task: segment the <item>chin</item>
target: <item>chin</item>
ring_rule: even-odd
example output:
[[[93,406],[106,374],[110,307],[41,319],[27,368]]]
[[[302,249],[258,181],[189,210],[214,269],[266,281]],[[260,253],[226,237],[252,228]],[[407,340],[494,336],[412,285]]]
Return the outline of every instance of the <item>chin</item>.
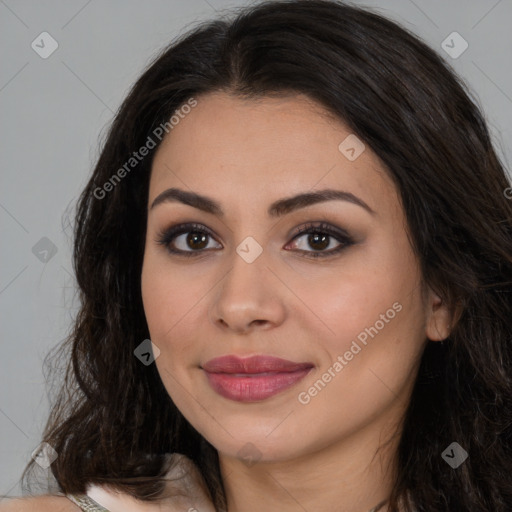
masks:
[[[307,441],[304,437],[304,432],[308,430],[307,424],[302,428],[298,425],[293,426],[289,425],[285,428],[279,424],[282,419],[264,424],[254,425],[258,421],[256,417],[254,420],[238,421],[236,427],[225,422],[226,431],[219,427],[220,431],[215,432],[197,429],[220,453],[226,457],[246,460],[249,467],[256,462],[284,462],[299,456],[307,450]],[[232,432],[233,436],[227,434]],[[281,427],[282,431],[278,432]]]

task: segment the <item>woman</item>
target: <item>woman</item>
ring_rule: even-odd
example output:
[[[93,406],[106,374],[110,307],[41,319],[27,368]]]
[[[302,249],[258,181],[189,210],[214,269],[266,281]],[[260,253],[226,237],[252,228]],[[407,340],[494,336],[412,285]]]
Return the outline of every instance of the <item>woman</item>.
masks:
[[[42,510],[46,503],[71,510],[174,510],[252,511],[256,510],[431,511],[507,511],[512,503],[512,357],[510,320],[512,312],[512,203],[507,198],[510,183],[493,148],[483,117],[457,78],[431,49],[394,23],[368,11],[329,1],[266,2],[245,10],[233,20],[206,23],[169,47],[142,75],[119,110],[93,175],[78,202],[74,262],[83,304],[69,341],[70,357],[67,385],[53,410],[42,440],[58,455],[50,467],[59,487],[55,496],[12,501],[8,506]]]

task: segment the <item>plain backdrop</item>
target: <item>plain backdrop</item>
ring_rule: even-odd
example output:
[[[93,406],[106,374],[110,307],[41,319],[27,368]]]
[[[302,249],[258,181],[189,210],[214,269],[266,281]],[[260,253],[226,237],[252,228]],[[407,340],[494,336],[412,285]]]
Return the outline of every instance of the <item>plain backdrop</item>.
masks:
[[[228,7],[248,5],[248,1],[202,0],[122,0],[46,0],[0,0],[0,46],[1,50],[0,99],[1,182],[0,197],[1,253],[0,278],[1,343],[0,372],[0,495],[21,495],[19,480],[23,468],[38,445],[49,408],[49,388],[43,373],[43,359],[67,334],[77,308],[71,262],[72,225],[75,202],[91,171],[99,150],[99,140],[123,98],[142,70],[161,48],[200,21],[225,14]],[[512,111],[512,69],[510,65],[512,49],[512,2],[508,0],[355,0],[353,4],[374,7],[420,36],[446,59],[471,87],[475,100],[483,107],[499,153],[508,170],[511,159]],[[452,45],[460,51],[467,41],[468,48],[456,59],[445,52],[441,44],[454,31],[461,35]],[[47,58],[40,56],[57,44],[58,48]]]

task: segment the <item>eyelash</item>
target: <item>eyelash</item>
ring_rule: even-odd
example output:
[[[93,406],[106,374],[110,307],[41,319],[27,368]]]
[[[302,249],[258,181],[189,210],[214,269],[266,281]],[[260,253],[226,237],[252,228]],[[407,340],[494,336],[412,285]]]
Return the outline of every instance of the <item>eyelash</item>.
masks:
[[[345,232],[328,224],[322,222],[320,223],[309,223],[295,230],[292,241],[306,234],[320,234],[327,235],[335,239],[340,245],[334,249],[327,251],[308,251],[298,250],[298,252],[303,253],[304,257],[313,258],[321,258],[334,256],[354,243],[353,239]],[[185,251],[171,248],[171,244],[177,236],[184,234],[193,233],[205,234],[212,238],[215,238],[212,232],[203,225],[194,223],[186,223],[173,226],[158,233],[156,243],[165,247],[173,255],[188,257],[198,257],[208,249]]]

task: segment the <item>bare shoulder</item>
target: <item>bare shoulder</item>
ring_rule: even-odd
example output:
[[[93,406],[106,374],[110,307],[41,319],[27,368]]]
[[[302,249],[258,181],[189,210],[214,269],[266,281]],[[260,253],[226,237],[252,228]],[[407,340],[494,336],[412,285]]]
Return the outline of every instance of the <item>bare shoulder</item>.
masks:
[[[32,497],[6,499],[0,502],[0,512],[80,512],[80,508],[64,496],[43,495]]]

